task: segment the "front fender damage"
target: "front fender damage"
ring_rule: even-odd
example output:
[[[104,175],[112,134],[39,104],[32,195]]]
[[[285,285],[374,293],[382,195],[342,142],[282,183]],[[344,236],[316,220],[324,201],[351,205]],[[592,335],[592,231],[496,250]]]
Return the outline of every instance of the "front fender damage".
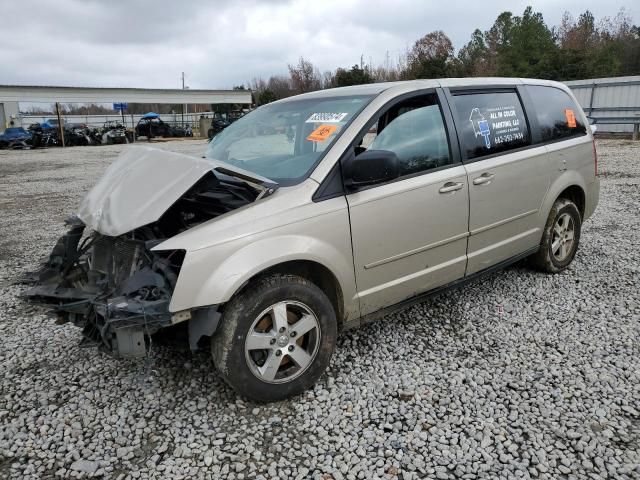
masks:
[[[67,222],[69,231],[59,239],[47,260],[40,269],[25,280],[36,285],[22,293],[22,297],[32,302],[51,307],[59,323],[71,322],[83,330],[82,346],[98,346],[115,355],[124,357],[145,355],[146,349],[145,339],[162,328],[172,325],[172,317],[168,308],[184,252],[180,251],[153,253],[148,249],[147,241],[133,236],[109,237],[93,232],[80,243],[85,227],[79,219],[73,218]]]
[[[23,280],[34,285],[21,295],[26,300],[50,307],[60,323],[71,322],[83,329],[83,345],[96,345],[117,356],[140,356],[146,353],[148,338],[157,331],[183,321],[189,321],[190,344],[194,350],[200,337],[214,333],[219,317],[216,306],[190,307],[184,312],[170,313],[169,306],[186,252],[182,249],[156,251],[152,248],[191,228],[259,200],[274,192],[277,186],[267,179],[251,177],[241,171],[221,167],[215,163],[178,154],[145,148],[127,150],[109,169],[81,203],[78,215],[67,219],[67,231],[57,242],[39,270]]]

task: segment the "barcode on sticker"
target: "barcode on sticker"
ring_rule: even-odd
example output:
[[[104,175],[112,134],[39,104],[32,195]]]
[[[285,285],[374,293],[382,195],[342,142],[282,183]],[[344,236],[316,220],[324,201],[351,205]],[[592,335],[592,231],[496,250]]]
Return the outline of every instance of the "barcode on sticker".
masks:
[[[323,123],[337,123],[342,121],[349,113],[339,113],[321,112],[318,113],[313,113],[306,121],[306,123],[316,123],[314,122]]]

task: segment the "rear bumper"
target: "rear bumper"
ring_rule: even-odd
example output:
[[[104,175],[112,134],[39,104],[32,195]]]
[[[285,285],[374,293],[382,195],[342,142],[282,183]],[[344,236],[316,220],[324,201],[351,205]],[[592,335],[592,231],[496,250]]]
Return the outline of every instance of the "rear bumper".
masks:
[[[600,190],[600,180],[597,176],[591,184],[587,185],[587,189],[585,201],[585,205],[584,220],[589,219],[595,211],[599,202]]]

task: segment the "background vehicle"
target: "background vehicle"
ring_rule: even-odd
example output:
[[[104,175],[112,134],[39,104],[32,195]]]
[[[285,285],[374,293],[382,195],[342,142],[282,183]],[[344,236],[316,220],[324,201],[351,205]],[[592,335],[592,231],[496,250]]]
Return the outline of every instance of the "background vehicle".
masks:
[[[478,78],[429,80],[357,86],[311,93],[264,105],[224,130],[210,142],[205,160],[152,149],[128,150],[107,172],[82,203],[39,276],[39,284],[25,293],[28,298],[53,305],[60,317],[82,326],[86,337],[118,355],[144,355],[146,336],[172,325],[188,321],[190,347],[210,337],[213,361],[224,379],[245,397],[263,401],[278,400],[303,391],[316,381],[328,365],[340,330],[352,328],[527,257],[540,270],[556,274],[569,266],[577,251],[582,223],[594,213],[599,197],[595,144],[585,116],[567,87],[555,82],[516,79]]]
[[[58,137],[59,133],[57,128],[42,128],[41,124],[37,123],[29,125],[29,130],[32,135],[32,139],[31,143],[33,148],[43,148],[48,147],[55,146],[60,144]]]
[[[128,139],[126,133],[126,127],[119,121],[109,121],[104,124],[102,129],[101,142],[103,144],[124,144],[128,143]]]
[[[57,119],[46,119],[45,121],[40,124],[40,128],[44,130],[58,130],[59,128],[59,123]],[[62,123],[64,129],[66,126],[66,121],[62,118]]]
[[[85,146],[93,144],[93,141],[91,137],[91,132],[87,125],[82,123],[66,124],[65,127],[65,144],[72,146]]]
[[[32,134],[28,131],[21,127],[11,127],[6,129],[0,136],[0,148],[28,148],[31,144],[32,138]]]
[[[230,125],[230,122],[221,118],[215,118],[212,119],[211,125],[208,131],[208,138],[211,139],[217,134],[221,132]]]
[[[136,136],[143,136],[149,139],[156,137],[168,137],[173,136],[173,131],[171,126],[160,119],[159,115],[150,111],[140,119],[135,129]]]

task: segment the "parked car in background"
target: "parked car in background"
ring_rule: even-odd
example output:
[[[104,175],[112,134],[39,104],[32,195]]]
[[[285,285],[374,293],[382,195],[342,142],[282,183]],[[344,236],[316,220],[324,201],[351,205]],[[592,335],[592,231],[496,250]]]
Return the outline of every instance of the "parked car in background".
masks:
[[[60,124],[58,120],[59,119],[47,119],[41,123],[40,124],[40,128],[44,130],[59,130],[59,126]],[[62,123],[63,129],[66,128],[66,121],[62,118]]]
[[[209,340],[213,361],[224,379],[246,398],[267,402],[298,394],[313,385],[328,366],[340,331],[360,325],[525,258],[539,271],[558,273],[570,266],[578,248],[582,225],[595,211],[600,196],[595,143],[586,118],[571,91],[562,83],[512,78],[433,79],[365,85],[312,92],[265,105],[228,127],[211,141],[204,159],[148,148],[128,149],[84,199],[26,297],[53,307],[59,321],[69,320],[82,328],[86,339],[121,357],[145,355],[150,334],[186,322],[192,349]]]
[[[129,142],[127,134],[126,126],[120,121],[109,121],[104,124],[102,129],[102,133],[101,144],[125,144]]]
[[[173,131],[171,126],[163,121],[157,113],[149,112],[141,118],[136,126],[135,131],[137,137],[145,137],[149,139],[156,137],[169,137],[174,136]]]
[[[208,130],[208,137],[210,141],[215,135],[221,132],[230,125],[230,121],[218,117],[214,117],[211,122],[211,126]]]
[[[59,145],[59,132],[57,128],[49,128],[43,129],[40,123],[34,123],[29,126],[29,131],[32,135],[32,140],[31,144],[33,148],[44,148]]]
[[[65,145],[70,146],[85,146],[93,144],[91,136],[91,131],[86,124],[82,123],[71,123],[65,125]]]
[[[11,127],[6,129],[0,136],[0,148],[27,148],[31,146],[32,136],[31,132],[21,127]]]

